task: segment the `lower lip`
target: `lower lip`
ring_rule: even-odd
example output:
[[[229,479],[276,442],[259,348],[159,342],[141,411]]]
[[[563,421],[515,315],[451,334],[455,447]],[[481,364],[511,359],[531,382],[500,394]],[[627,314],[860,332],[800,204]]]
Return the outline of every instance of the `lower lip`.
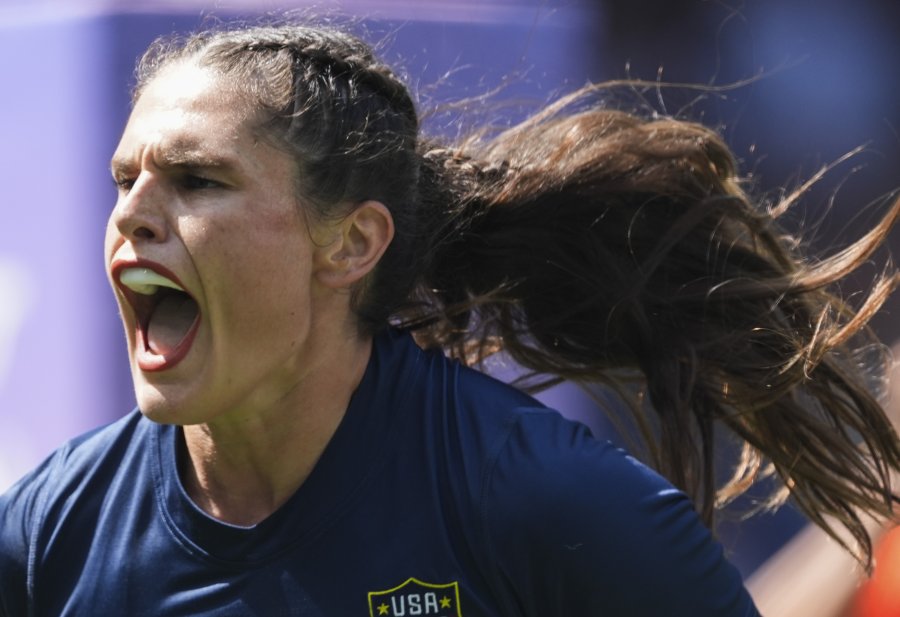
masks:
[[[184,338],[168,353],[163,355],[152,352],[147,345],[142,328],[137,327],[135,337],[135,349],[137,365],[143,372],[158,372],[172,369],[187,355],[191,348],[198,331],[201,319],[198,314]]]

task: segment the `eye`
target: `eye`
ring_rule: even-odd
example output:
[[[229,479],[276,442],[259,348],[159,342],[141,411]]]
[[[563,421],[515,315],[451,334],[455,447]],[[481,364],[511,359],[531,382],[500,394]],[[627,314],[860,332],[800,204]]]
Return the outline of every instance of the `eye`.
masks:
[[[116,176],[111,179],[114,184],[120,192],[126,193],[133,187],[135,180],[134,178],[123,176]]]
[[[182,187],[189,190],[199,190],[215,188],[219,188],[223,185],[215,180],[196,174],[184,174],[180,180]]]

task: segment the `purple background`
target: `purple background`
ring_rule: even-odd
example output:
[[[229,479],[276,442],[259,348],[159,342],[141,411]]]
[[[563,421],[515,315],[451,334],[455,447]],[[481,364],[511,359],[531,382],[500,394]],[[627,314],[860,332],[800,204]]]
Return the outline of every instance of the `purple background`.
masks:
[[[777,188],[803,178],[862,143],[869,151],[829,175],[793,219],[815,232],[813,245],[825,248],[858,235],[880,210],[863,207],[900,185],[900,4],[894,1],[758,0],[739,10],[701,0],[612,1],[560,0],[543,2],[522,0],[421,2],[342,2],[343,13],[365,19],[355,26],[373,40],[384,40],[387,59],[402,66],[419,92],[443,100],[478,94],[509,76],[515,77],[500,97],[537,104],[586,82],[627,76],[654,79],[662,65],[662,80],[722,84],[765,73],[750,85],[695,105],[690,115],[718,127],[734,147],[754,187],[777,198]],[[134,405],[124,343],[114,301],[105,281],[102,242],[106,217],[115,200],[107,162],[128,113],[128,94],[135,58],[155,36],[198,27],[209,13],[221,18],[301,5],[271,2],[95,2],[12,0],[0,7],[0,138],[0,210],[4,226],[0,238],[0,491],[68,438],[126,413]],[[550,394],[549,402],[605,431],[606,423],[592,413],[590,402],[571,387]],[[740,565],[748,572],[771,547],[742,546],[735,536]],[[876,325],[886,340],[898,336],[894,308],[880,316]],[[777,544],[798,527],[794,518],[772,525],[772,543]],[[677,92],[665,96],[668,113],[674,112],[691,98]],[[448,84],[432,88],[448,71],[453,72]]]

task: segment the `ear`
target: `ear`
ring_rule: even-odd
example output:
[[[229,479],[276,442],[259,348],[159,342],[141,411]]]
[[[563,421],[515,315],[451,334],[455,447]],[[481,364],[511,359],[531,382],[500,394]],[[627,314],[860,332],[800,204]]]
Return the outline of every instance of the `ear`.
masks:
[[[386,206],[379,201],[369,200],[360,203],[352,212],[337,223],[331,241],[319,248],[317,261],[316,277],[319,282],[330,288],[347,288],[356,283],[372,271],[388,247],[394,236],[394,226],[392,217]]]

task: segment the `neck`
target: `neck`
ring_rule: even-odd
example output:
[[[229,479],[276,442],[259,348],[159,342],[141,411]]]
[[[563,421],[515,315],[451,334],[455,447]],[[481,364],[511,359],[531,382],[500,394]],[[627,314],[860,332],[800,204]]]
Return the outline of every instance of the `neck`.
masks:
[[[253,525],[267,518],[294,494],[308,477],[340,424],[353,393],[362,379],[371,353],[371,340],[352,339],[332,346],[326,354],[318,356],[315,365],[301,377],[281,396],[263,408],[253,406],[245,412],[232,414],[215,422],[183,427],[185,457],[180,472],[187,492],[196,505],[217,519],[236,525]]]

